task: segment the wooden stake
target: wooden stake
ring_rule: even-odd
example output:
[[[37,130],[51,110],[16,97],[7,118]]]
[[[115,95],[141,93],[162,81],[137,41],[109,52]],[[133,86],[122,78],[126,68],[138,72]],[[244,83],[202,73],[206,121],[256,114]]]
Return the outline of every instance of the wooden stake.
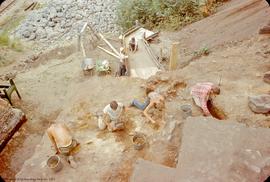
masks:
[[[175,70],[177,66],[178,54],[178,48],[180,43],[178,42],[176,42],[172,44],[171,50],[170,61],[169,66],[169,70]]]
[[[159,57],[159,62],[162,63],[163,54],[163,50],[161,46],[160,50],[159,54],[160,52]]]
[[[79,52],[81,49],[81,35],[78,31],[77,44],[77,51]]]
[[[117,55],[109,51],[102,47],[98,46],[97,47],[110,55],[118,59],[119,61],[120,59],[121,58]]]

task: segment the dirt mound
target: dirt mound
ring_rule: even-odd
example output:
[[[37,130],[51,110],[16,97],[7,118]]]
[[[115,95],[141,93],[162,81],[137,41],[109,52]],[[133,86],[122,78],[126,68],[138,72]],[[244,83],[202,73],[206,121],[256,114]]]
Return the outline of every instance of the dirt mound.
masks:
[[[189,54],[200,49],[204,47],[210,48],[230,42],[238,41],[250,38],[251,36],[256,35],[260,27],[267,23],[269,21],[270,9],[266,1],[256,0],[236,0],[230,2],[220,11],[214,15],[204,19],[191,25],[186,27],[179,32],[171,33],[167,32],[162,34],[162,39],[168,39],[172,41],[179,41],[182,49],[180,49],[182,55]]]

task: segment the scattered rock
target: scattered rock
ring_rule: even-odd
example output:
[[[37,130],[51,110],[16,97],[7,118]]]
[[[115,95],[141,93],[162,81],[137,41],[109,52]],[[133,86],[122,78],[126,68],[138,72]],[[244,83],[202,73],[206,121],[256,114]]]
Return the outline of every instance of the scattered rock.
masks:
[[[6,74],[5,73],[4,80],[16,79],[15,78],[17,74],[17,73],[15,70],[14,72],[10,72]]]
[[[249,98],[249,102],[248,104],[251,110],[256,113],[265,113],[263,114],[270,112],[270,95],[264,94],[263,95],[255,96],[250,96]]]
[[[31,34],[30,31],[27,30],[22,32],[22,36],[25,38],[29,38]]]
[[[34,33],[32,33],[29,37],[28,39],[30,40],[34,40],[36,38],[36,34]]]
[[[75,20],[82,20],[83,18],[81,15],[77,14],[75,18],[77,19]]]

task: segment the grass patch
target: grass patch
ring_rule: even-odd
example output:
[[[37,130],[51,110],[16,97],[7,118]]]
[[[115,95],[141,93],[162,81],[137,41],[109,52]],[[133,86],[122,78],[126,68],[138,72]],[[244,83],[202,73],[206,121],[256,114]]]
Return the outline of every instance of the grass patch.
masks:
[[[0,36],[0,46],[8,46],[10,42],[9,36],[7,31],[5,31],[1,33]]]
[[[18,52],[22,52],[23,50],[23,46],[19,40],[17,39],[13,40],[12,40],[10,45],[10,49],[11,48],[16,51]]]
[[[9,31],[10,32],[15,29],[20,25],[21,21],[25,19],[25,16],[19,16],[13,17],[15,16],[9,16],[0,24],[2,31],[1,33],[0,31],[0,47],[5,47],[10,48],[14,50],[19,52],[23,51],[23,46],[20,41],[19,39],[11,39],[9,35]]]
[[[196,51],[192,54],[196,57],[206,56],[210,54],[210,51],[208,47],[204,47],[202,48],[198,51]]]
[[[17,39],[10,39],[9,35],[7,31],[3,31],[5,32],[0,33],[0,47],[5,47],[10,48],[18,52],[22,52],[23,50],[23,46],[19,40]]]

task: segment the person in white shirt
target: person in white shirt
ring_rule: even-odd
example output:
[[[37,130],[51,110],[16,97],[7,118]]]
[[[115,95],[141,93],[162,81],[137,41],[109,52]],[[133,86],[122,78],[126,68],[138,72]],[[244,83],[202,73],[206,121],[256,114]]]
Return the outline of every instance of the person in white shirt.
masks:
[[[106,106],[105,107],[103,110],[103,121],[106,125],[109,131],[115,131],[124,129],[125,126],[123,125],[125,124],[124,113],[125,108],[123,104],[119,102],[113,101],[111,103]]]
[[[119,66],[118,70],[116,74],[119,76],[123,76],[127,75],[127,62],[128,56],[126,55],[125,54],[124,48],[122,46],[120,49],[120,59]]]

